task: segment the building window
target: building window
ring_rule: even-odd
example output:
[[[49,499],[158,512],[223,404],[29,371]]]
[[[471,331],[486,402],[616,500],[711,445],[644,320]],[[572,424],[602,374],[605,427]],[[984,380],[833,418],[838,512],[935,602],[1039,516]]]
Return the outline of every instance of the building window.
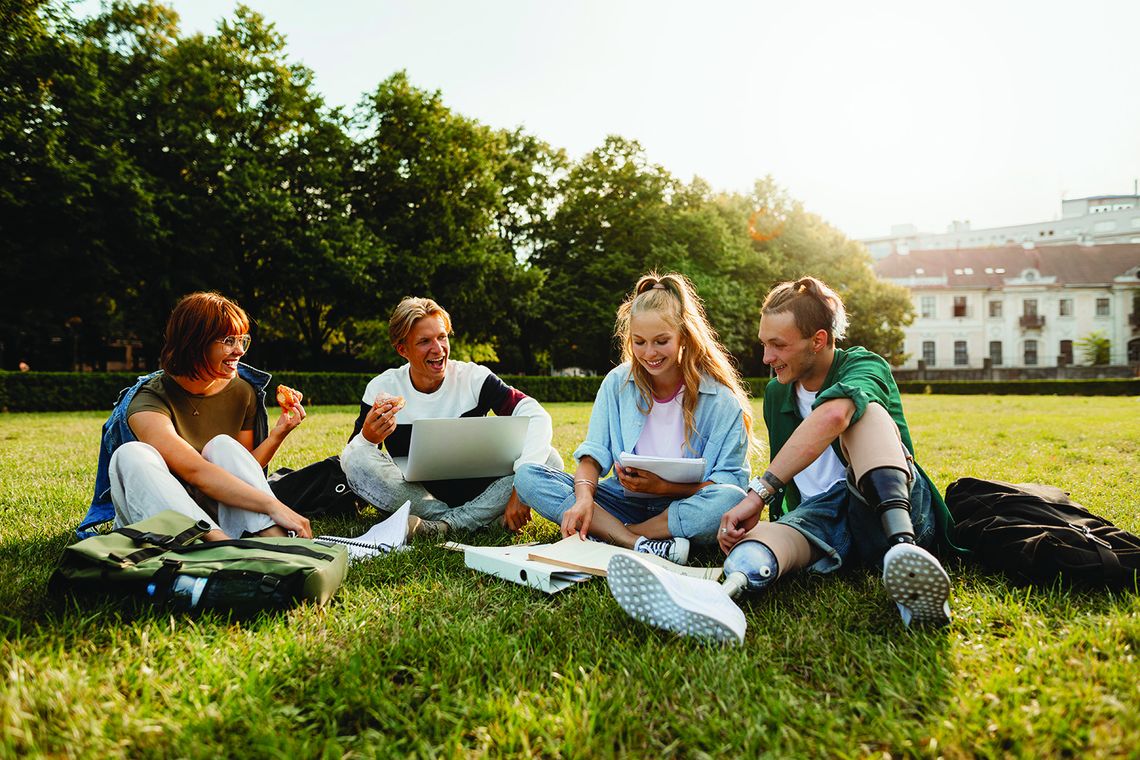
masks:
[[[955,366],[964,366],[968,365],[967,341],[955,341],[954,346],[954,362]]]
[[[1003,301],[990,301],[988,305],[989,312],[989,316],[993,318],[1000,318],[1003,314]]]
[[[964,296],[955,296],[953,304],[953,317],[967,317],[967,298]]]
[[[924,341],[922,347],[923,361],[927,367],[931,367],[935,366],[936,360],[935,345],[935,341]]]
[[[1059,300],[1059,316],[1063,317],[1072,316],[1072,298],[1063,298]]]
[[[1027,366],[1036,366],[1038,363],[1037,344],[1037,340],[1026,340],[1024,346],[1024,364]]]
[[[1037,317],[1037,299],[1023,299],[1023,316],[1030,317]]]
[[[921,317],[925,319],[931,319],[935,318],[936,310],[936,300],[934,296],[922,296],[920,300],[920,309]]]
[[[1071,366],[1073,363],[1073,340],[1060,340],[1060,347],[1059,358],[1062,366]]]
[[[1001,366],[1003,362],[1002,349],[1002,341],[990,341],[989,346],[989,354],[992,366]]]
[[[1110,316],[1110,298],[1097,298],[1096,303],[1095,312],[1096,316]]]

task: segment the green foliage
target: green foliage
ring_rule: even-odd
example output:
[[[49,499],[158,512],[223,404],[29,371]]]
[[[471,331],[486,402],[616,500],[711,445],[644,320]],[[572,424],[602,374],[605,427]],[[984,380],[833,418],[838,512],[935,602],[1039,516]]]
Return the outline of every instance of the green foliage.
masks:
[[[855,569],[828,576],[804,574],[741,602],[749,627],[743,648],[712,647],[662,633],[626,617],[599,578],[552,597],[466,569],[461,555],[415,540],[412,550],[353,566],[331,605],[238,622],[210,613],[197,618],[108,605],[79,606],[46,593],[47,578],[90,499],[102,413],[0,415],[0,584],[0,629],[6,676],[0,683],[0,757],[442,756],[643,757],[1113,757],[1140,745],[1140,668],[1133,653],[1140,638],[1140,596],[1012,588],[1000,578],[952,563],[954,621],[946,631],[904,629],[873,571]],[[1140,533],[1132,496],[1140,423],[1125,399],[907,396],[904,401],[921,462],[940,488],[962,475],[1059,484],[1092,511]],[[338,451],[357,413],[355,407],[316,409],[286,443],[272,465],[296,467]],[[552,406],[557,444],[566,461],[586,431],[588,404]],[[553,540],[556,527],[539,519],[516,538],[491,529],[459,539],[480,545]],[[313,524],[318,532],[357,536],[378,517],[370,512],[357,520],[325,518]],[[697,564],[715,565],[720,556],[699,552]]]
[[[292,368],[360,368],[382,362],[390,354],[374,331],[401,297],[433,296],[453,315],[456,344],[511,371],[533,374],[556,367],[581,366],[603,372],[618,355],[611,338],[616,308],[638,277],[651,269],[684,272],[695,282],[719,337],[747,374],[763,372],[755,338],[760,300],[773,283],[809,272],[826,278],[845,295],[852,315],[851,340],[898,361],[910,306],[902,290],[875,280],[866,251],[793,201],[768,178],[747,195],[716,193],[699,177],[686,184],[648,160],[638,142],[613,135],[578,161],[523,130],[494,129],[447,107],[439,93],[416,88],[402,71],[380,82],[349,114],[326,106],[308,69],[290,59],[284,38],[265,17],[241,6],[210,34],[182,34],[175,11],[156,3],[113,2],[93,18],[76,20],[64,0],[24,1],[5,11],[0,54],[0,148],[11,160],[0,166],[0,241],[9,259],[0,289],[0,366],[13,367],[22,359],[43,370],[107,365],[109,340],[141,341],[144,364],[154,366],[167,314],[178,296],[197,289],[217,290],[239,301],[257,321],[256,336]],[[771,235],[763,241],[749,235],[759,210]]]
[[[0,372],[0,410],[12,412],[67,411],[110,409],[121,390],[136,381],[137,373]],[[911,381],[899,383],[900,390],[906,393],[957,395],[977,395],[1140,396],[1140,379],[1101,379],[1093,380],[950,381]],[[306,405],[354,405],[359,403],[365,387],[375,373],[278,371],[273,373],[270,391],[280,382],[304,392]],[[594,402],[602,376],[578,377],[501,375],[503,381],[541,402]],[[768,378],[744,378],[745,385],[753,399],[762,399]]]
[[[1110,364],[1111,350],[1111,339],[1100,331],[1095,331],[1075,342],[1080,350],[1084,361],[1088,366],[1105,365]]]

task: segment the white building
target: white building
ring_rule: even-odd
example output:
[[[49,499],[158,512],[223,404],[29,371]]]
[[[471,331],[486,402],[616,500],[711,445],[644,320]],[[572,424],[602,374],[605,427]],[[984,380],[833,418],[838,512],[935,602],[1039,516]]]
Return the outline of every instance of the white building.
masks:
[[[968,221],[954,221],[945,233],[921,233],[911,225],[895,225],[890,235],[862,240],[874,258],[882,258],[890,254],[927,250],[969,249],[1021,244],[1038,246],[1051,245],[1097,245],[1121,243],[1140,243],[1140,195],[1113,195],[1063,200],[1061,219],[1049,221],[973,230]]]
[[[951,250],[926,250],[895,253],[875,262],[877,275],[910,289],[917,317],[906,330],[905,352],[910,355],[903,369],[918,368],[920,359],[926,369],[957,369],[1058,367],[1084,364],[1078,341],[1097,332],[1110,339],[1110,365],[1140,364],[1140,243],[1099,246],[1063,246],[983,248]]]

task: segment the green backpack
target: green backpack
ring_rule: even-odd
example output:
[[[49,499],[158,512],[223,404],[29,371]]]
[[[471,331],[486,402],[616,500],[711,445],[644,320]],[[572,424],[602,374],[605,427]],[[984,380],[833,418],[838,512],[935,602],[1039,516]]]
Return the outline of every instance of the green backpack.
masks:
[[[53,591],[80,596],[110,596],[144,598],[183,609],[229,610],[242,614],[290,608],[302,600],[322,605],[329,600],[343,581],[347,565],[347,552],[343,546],[329,546],[307,539],[262,537],[213,542],[198,540],[211,526],[169,509],[137,523],[80,541],[65,548],[60,564],[48,584]]]

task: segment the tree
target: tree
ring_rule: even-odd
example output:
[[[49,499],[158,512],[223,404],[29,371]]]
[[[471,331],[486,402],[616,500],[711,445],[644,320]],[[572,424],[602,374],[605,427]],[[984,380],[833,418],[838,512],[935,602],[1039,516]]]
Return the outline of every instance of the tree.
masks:
[[[451,313],[460,342],[498,347],[521,336],[520,316],[534,309],[543,274],[525,263],[526,250],[535,246],[535,232],[550,197],[548,179],[562,163],[561,153],[526,135],[493,129],[450,111],[437,93],[414,88],[402,71],[385,80],[359,107],[354,124],[358,133],[357,178],[352,207],[371,233],[393,254],[384,263],[378,287],[388,310],[405,295],[433,296]]]
[[[1111,340],[1102,331],[1094,331],[1075,342],[1081,351],[1083,361],[1089,366],[1108,365],[1111,360]]]

